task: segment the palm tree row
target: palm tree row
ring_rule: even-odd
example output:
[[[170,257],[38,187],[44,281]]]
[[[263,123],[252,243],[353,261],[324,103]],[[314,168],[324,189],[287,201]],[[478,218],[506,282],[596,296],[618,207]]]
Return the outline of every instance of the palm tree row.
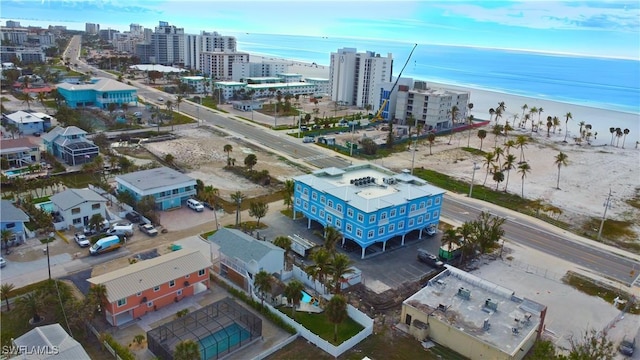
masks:
[[[504,234],[502,226],[507,219],[494,216],[486,212],[482,212],[478,217],[477,220],[466,222],[457,228],[452,228],[445,231],[442,242],[448,246],[450,252],[455,244],[461,248],[462,254],[461,262],[465,261],[469,255],[473,256],[478,252],[483,254],[493,250],[501,238]]]
[[[353,269],[351,268],[352,262],[346,254],[336,253],[336,245],[343,237],[339,230],[331,226],[326,226],[324,233],[324,242],[323,246],[315,250],[310,257],[314,264],[305,267],[305,271],[314,281],[318,281],[324,286],[329,288],[332,293],[339,294],[346,275],[353,273]]]

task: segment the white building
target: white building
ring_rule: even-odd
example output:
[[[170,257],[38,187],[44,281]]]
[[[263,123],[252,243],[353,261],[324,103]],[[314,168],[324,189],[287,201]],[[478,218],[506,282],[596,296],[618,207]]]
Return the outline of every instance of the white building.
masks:
[[[87,32],[89,34],[94,35],[98,34],[100,29],[100,25],[99,24],[91,23],[85,23],[85,32]]]
[[[200,94],[205,93],[208,89],[206,85],[209,79],[201,76],[185,76],[180,78],[181,82],[188,85],[191,89],[190,92]]]
[[[159,26],[155,28],[155,32],[151,36],[151,45],[154,55],[151,60],[152,63],[165,65],[184,64],[185,60],[185,37],[183,28],[177,28],[165,21],[160,21]]]
[[[54,216],[54,225],[57,230],[66,229],[71,226],[77,228],[88,227],[91,217],[96,214],[102,215],[103,219],[108,219],[106,208],[107,200],[97,193],[92,190],[86,188],[84,189],[68,189],[60,193],[54,195],[50,198],[54,206],[54,212],[59,212],[61,219]]]
[[[359,54],[355,48],[343,48],[334,53],[331,53],[330,70],[330,94],[332,100],[340,103],[362,107],[366,107],[366,105],[372,105],[375,110],[381,105],[378,103],[374,103],[374,98],[379,91],[381,83],[391,81],[393,60],[391,52],[386,57],[382,57],[374,52],[369,51]]]
[[[185,34],[185,66],[197,70],[201,70],[200,55],[203,52],[237,52],[237,45],[236,38],[232,36],[223,36],[217,32],[207,32],[203,31],[199,34]]]
[[[316,87],[316,94],[312,94],[316,97],[320,97],[329,96],[330,92],[330,80],[325,78],[306,78],[303,80],[307,83]]]
[[[256,62],[250,61],[248,62],[234,62],[232,65],[232,80],[238,82],[242,82],[251,77],[272,77],[279,73],[287,73],[289,66],[283,62],[276,62],[268,61]]]
[[[203,73],[212,78],[222,80],[231,80],[233,77],[233,64],[236,62],[242,62],[249,63],[249,53],[237,52],[201,52],[199,60],[199,68]]]
[[[458,114],[455,119],[456,123],[463,123],[467,116],[470,93],[469,92],[438,88],[430,88],[425,90],[417,89],[409,89],[406,87],[399,87],[396,98],[395,111],[395,118],[400,119],[403,125],[411,115],[419,124],[423,124],[424,131],[438,131],[449,129],[453,126],[451,111],[455,105],[458,109]],[[415,124],[406,124],[412,126]]]

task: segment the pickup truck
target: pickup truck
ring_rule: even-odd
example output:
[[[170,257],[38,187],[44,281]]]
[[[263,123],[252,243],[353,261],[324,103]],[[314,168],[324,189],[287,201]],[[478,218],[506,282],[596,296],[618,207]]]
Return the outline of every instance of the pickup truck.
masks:
[[[158,235],[158,232],[153,225],[149,224],[140,224],[139,226],[139,230],[144,233],[150,236],[154,236]]]

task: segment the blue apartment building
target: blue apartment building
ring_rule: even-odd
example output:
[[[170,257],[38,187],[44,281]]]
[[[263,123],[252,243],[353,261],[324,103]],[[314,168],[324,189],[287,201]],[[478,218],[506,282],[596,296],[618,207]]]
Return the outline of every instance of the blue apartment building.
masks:
[[[196,195],[196,180],[173,169],[166,167],[160,167],[116,176],[117,192],[127,191],[133,195],[136,201],[140,201],[144,196],[152,196],[155,198],[156,206],[159,210],[167,210],[181,207],[183,202],[185,202]]]
[[[373,164],[354,165],[341,169],[333,167],[318,170],[310,174],[294,177],[294,220],[297,213],[303,214],[308,220],[307,227],[311,227],[312,221],[316,221],[324,227],[331,226],[339,230],[343,235],[342,244],[347,239],[351,239],[361,247],[362,259],[367,248],[376,243],[382,243],[382,250],[385,251],[387,241],[400,236],[402,246],[408,233],[416,231],[421,239],[423,232],[433,233],[439,222],[443,198],[445,191],[413,175],[407,170],[397,173]]]
[[[123,104],[135,103],[137,106],[137,90],[135,87],[113,80],[105,78],[95,78],[89,83],[76,84],[64,82],[56,85],[58,92],[65,100],[68,107],[73,108],[93,106],[103,109],[108,109],[109,104],[114,103],[119,107]]]

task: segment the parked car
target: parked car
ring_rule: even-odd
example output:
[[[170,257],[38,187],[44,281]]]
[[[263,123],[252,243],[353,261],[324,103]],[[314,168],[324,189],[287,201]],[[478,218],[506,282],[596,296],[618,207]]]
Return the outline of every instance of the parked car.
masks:
[[[200,203],[205,207],[211,210],[215,210],[213,205],[207,202],[203,201]]]
[[[619,346],[619,349],[620,353],[626,356],[631,356],[634,354],[635,346],[635,338],[631,341],[626,338],[624,339],[623,339]]]
[[[98,255],[103,253],[112,251],[116,250],[122,246],[122,242],[120,238],[114,235],[115,236],[109,236],[98,240],[90,249],[90,255]]]
[[[140,215],[135,212],[130,212],[125,215],[125,218],[131,222],[132,223],[139,223],[141,219]]]
[[[84,234],[76,233],[74,236],[75,242],[81,247],[89,247],[91,244],[89,240]]]
[[[112,227],[108,232],[107,230],[107,235],[127,236],[132,236],[133,234],[133,224],[129,223],[130,224],[117,224],[113,226]]]
[[[437,227],[438,226],[432,225],[426,229],[426,233],[428,236],[432,236],[436,234],[437,232]]]
[[[156,236],[158,233],[157,229],[152,225],[150,224],[140,224],[139,227],[140,231],[150,236]]]
[[[187,200],[187,206],[192,209],[198,212],[202,212],[204,210],[204,206],[198,201],[194,199],[191,199]]]
[[[438,259],[435,255],[431,254],[425,250],[423,249],[418,249],[417,257],[419,261],[425,263],[430,266],[439,268],[443,266],[444,264],[443,262]]]
[[[7,264],[6,260],[4,258],[0,257],[0,268],[4,268]]]

